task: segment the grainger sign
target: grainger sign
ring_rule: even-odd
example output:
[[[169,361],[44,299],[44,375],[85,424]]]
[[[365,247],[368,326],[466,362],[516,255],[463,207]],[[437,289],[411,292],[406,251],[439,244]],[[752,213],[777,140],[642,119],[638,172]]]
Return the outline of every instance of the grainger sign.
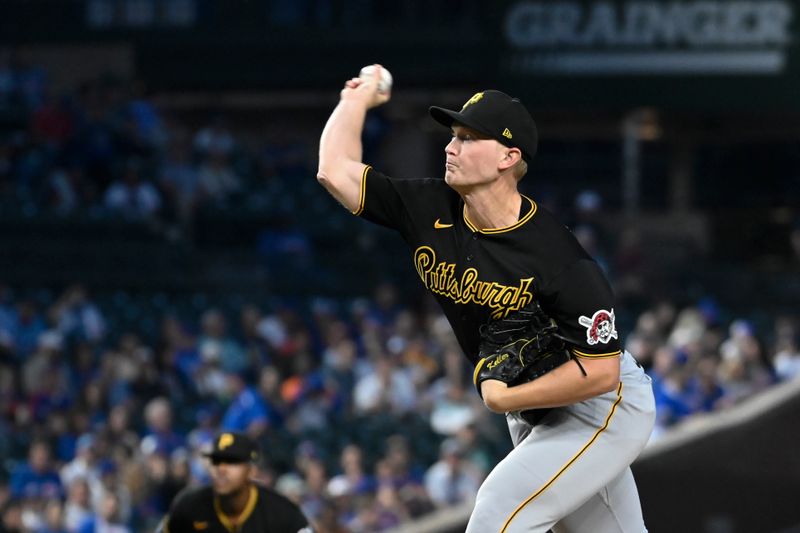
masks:
[[[787,61],[787,48],[791,42],[791,25],[795,16],[796,3],[789,0],[723,1],[700,0],[662,2],[629,0],[624,2],[522,1],[510,5],[504,20],[504,36],[512,51],[506,58],[505,68],[513,72],[535,74],[608,76],[631,75],[720,75],[771,76],[784,74]]]

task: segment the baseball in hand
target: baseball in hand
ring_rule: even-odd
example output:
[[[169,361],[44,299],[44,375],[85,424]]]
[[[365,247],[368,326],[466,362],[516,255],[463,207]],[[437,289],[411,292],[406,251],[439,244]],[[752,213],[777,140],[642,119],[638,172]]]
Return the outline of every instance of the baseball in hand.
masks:
[[[391,90],[393,79],[391,73],[385,67],[381,67],[381,78],[378,83],[378,91],[385,94]],[[376,68],[375,65],[367,65],[360,70],[359,78],[367,80],[374,78]]]

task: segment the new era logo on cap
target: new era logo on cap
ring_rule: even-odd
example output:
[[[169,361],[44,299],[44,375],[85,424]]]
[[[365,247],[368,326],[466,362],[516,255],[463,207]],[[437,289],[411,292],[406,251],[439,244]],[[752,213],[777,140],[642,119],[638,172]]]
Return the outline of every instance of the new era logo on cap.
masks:
[[[487,90],[477,93],[467,100],[460,112],[434,106],[428,108],[432,118],[449,129],[455,122],[473,129],[497,141],[506,146],[517,148],[522,152],[522,158],[529,162],[536,154],[538,141],[538,132],[534,121],[530,114],[519,100],[497,90]]]

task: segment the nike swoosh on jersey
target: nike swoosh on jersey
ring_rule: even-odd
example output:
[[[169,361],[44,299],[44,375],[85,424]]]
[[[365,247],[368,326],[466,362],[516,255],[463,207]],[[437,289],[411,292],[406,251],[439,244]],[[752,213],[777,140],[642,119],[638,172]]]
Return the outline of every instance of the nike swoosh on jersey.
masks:
[[[437,219],[434,224],[434,228],[437,229],[442,229],[449,228],[453,226],[453,224],[445,224],[440,222],[440,219]]]

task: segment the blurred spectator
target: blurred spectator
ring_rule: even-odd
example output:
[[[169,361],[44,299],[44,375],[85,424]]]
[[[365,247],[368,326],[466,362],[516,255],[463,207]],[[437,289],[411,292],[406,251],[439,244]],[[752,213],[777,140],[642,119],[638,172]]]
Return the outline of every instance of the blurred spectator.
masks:
[[[281,378],[276,368],[272,366],[264,366],[259,374],[258,389],[258,393],[267,405],[271,406],[272,410],[272,415],[278,424],[282,423],[286,413],[287,407],[281,395]]]
[[[70,389],[70,369],[62,354],[64,347],[63,338],[57,331],[49,330],[40,335],[37,349],[22,366],[22,380],[25,397],[34,417],[40,420],[47,416],[52,409],[65,406],[69,403],[73,393]]]
[[[450,436],[454,435],[475,421],[477,411],[472,394],[472,389],[468,390],[458,381],[447,380],[444,384],[444,393],[434,399],[430,419],[431,428],[437,433]]]
[[[359,379],[355,386],[354,393],[354,402],[357,412],[366,413],[375,413],[379,412],[399,414],[412,410],[416,403],[416,395],[413,383],[407,374],[392,361],[383,357],[374,361],[374,371]]]
[[[139,79],[130,84],[133,94],[127,104],[125,112],[131,123],[135,137],[148,148],[159,149],[166,143],[167,133],[164,123],[157,109],[152,100],[145,84]]]
[[[205,312],[201,319],[202,334],[198,342],[198,347],[202,358],[207,361],[217,361],[226,372],[235,373],[245,370],[248,364],[247,355],[237,341],[227,335],[227,322],[223,314],[218,309],[212,309]]]
[[[305,488],[305,483],[300,475],[294,472],[287,472],[279,477],[276,481],[275,486],[276,490],[285,496],[291,501],[297,505],[301,505]]]
[[[257,439],[274,423],[270,408],[252,384],[251,372],[243,370],[237,373],[228,374],[229,391],[233,399],[222,418],[221,425],[222,430],[247,433],[250,437]]]
[[[215,207],[224,207],[231,198],[242,190],[242,181],[230,164],[228,154],[217,149],[213,149],[208,152],[205,161],[199,166],[198,178],[200,197],[200,202]]]
[[[784,316],[777,319],[775,325],[775,354],[773,363],[777,377],[782,380],[789,380],[794,378],[800,374],[800,352],[797,339],[798,338],[796,324],[788,317]]]
[[[360,495],[369,493],[374,489],[375,483],[371,476],[367,475],[363,463],[363,456],[361,448],[354,444],[349,444],[343,448],[340,454],[339,465],[342,473],[334,477],[331,481],[338,479],[346,486],[346,492],[355,495]]]
[[[337,500],[343,497],[347,497],[346,492],[335,490],[331,491],[329,483],[329,492],[331,500],[324,503],[319,515],[316,520],[315,523],[319,530],[328,533],[352,533],[352,528],[346,526],[343,522],[349,522],[348,510],[352,505],[346,504],[342,507],[337,507]]]
[[[100,433],[101,437],[113,448],[122,448],[129,452],[137,449],[139,442],[139,437],[132,428],[131,424],[129,408],[127,404],[120,404],[112,407],[108,415],[107,422]]]
[[[747,322],[742,320],[735,320],[729,328],[729,336],[720,347],[720,351],[722,358],[719,371],[725,393],[722,401],[728,404],[733,404],[757,392],[766,388],[774,382],[773,373],[762,353],[760,344],[754,335],[753,327]]]
[[[171,370],[178,383],[186,388],[200,389],[197,379],[202,365],[199,351],[195,339],[177,317],[169,315],[162,318],[159,343],[160,363],[163,371]]]
[[[68,486],[67,498],[64,510],[64,527],[68,533],[76,533],[81,525],[90,519],[92,515],[91,497],[90,493],[89,484],[84,478],[75,478]]]
[[[320,461],[314,458],[310,458],[304,462],[302,472],[305,489],[301,498],[300,508],[308,519],[313,521],[319,516],[323,508],[326,496],[326,489],[328,484],[328,480],[324,464]]]
[[[692,412],[709,412],[714,410],[717,406],[717,402],[723,397],[725,392],[722,386],[718,382],[717,378],[718,366],[717,357],[708,355],[701,357],[696,363],[694,371],[687,381],[686,388],[686,401]]]
[[[81,492],[84,485],[94,497],[99,497],[102,489],[100,481],[100,467],[97,454],[95,450],[95,437],[91,434],[83,434],[77,441],[75,458],[61,468],[60,475],[61,482],[63,486],[68,488],[71,495],[74,485],[79,485],[76,491]]]
[[[666,427],[674,424],[690,414],[692,410],[683,397],[685,380],[687,379],[686,371],[678,360],[679,354],[675,349],[664,346],[656,351],[650,375],[653,380],[653,387],[656,404],[656,428],[653,435],[657,437]]]
[[[63,496],[62,486],[58,474],[51,464],[52,458],[49,445],[43,441],[34,441],[30,447],[27,462],[18,466],[12,471],[10,480],[11,496],[19,498],[44,499]]]
[[[144,484],[138,497],[137,514],[156,520],[167,512],[170,503],[182,486],[177,489],[172,478],[170,457],[163,450],[153,449],[144,451],[143,457],[144,465]],[[186,453],[182,449],[177,449],[172,456],[180,457]]]
[[[169,470],[167,479],[161,491],[165,511],[170,503],[179,492],[192,481],[191,475],[190,454],[184,449],[178,449],[169,457]]]
[[[429,468],[425,475],[425,486],[433,502],[439,506],[454,505],[468,501],[474,497],[481,482],[482,478],[472,465],[464,461],[464,450],[461,443],[451,438],[443,441],[440,450],[440,460]]]
[[[409,518],[409,515],[399,498],[395,488],[387,485],[383,485],[378,487],[375,499],[375,517],[374,521],[378,531],[382,531],[396,527]]]
[[[17,500],[10,500],[0,506],[0,532],[5,533],[24,533],[23,512],[21,503]]]
[[[315,372],[315,356],[312,351],[310,333],[304,326],[296,329],[292,332],[285,351],[281,357],[274,359],[278,369],[280,373],[284,378],[281,387],[281,394],[282,400],[290,409],[303,399],[305,393],[319,383]]]
[[[604,214],[604,210],[603,199],[597,191],[590,189],[586,189],[581,191],[575,196],[574,205],[576,224],[595,224],[603,218]]]
[[[697,308],[691,307],[683,310],[678,314],[674,325],[667,339],[670,345],[678,348],[682,348],[697,342],[700,340],[706,327],[706,323],[702,314]]]
[[[141,178],[144,171],[142,161],[131,159],[126,163],[122,173],[122,177],[112,182],[106,191],[104,202],[106,207],[111,211],[125,217],[134,219],[151,218],[161,209],[162,201],[160,193],[153,184]]]
[[[387,328],[391,326],[395,321],[397,316],[401,309],[398,299],[397,287],[393,284],[388,282],[383,282],[375,288],[373,301],[369,308],[366,318],[367,322],[380,329]]]
[[[464,451],[464,459],[483,477],[488,474],[494,465],[492,455],[482,441],[475,424],[468,424],[459,430],[454,437]]]
[[[209,124],[197,132],[193,141],[193,148],[201,158],[211,152],[216,152],[227,156],[231,154],[236,146],[236,142],[228,127],[226,119],[223,115],[218,113],[212,117]]]
[[[103,497],[100,503],[99,508],[91,517],[80,526],[77,533],[129,533],[132,531],[119,520],[119,501],[117,496],[112,492],[106,492]]]
[[[177,449],[185,446],[185,439],[177,432],[173,429],[173,413],[172,408],[168,400],[163,397],[151,399],[144,408],[144,416],[147,429],[142,444],[142,448],[148,452],[153,452],[157,451],[167,455],[172,453]]]
[[[289,327],[295,318],[291,310],[287,308],[281,308],[273,314],[263,316],[259,321],[257,327],[257,332],[261,339],[265,341],[271,352],[279,357],[284,356],[289,353],[293,349],[289,332]]]
[[[389,485],[396,489],[407,501],[412,507],[418,504],[416,500],[419,494],[417,489],[422,487],[424,475],[424,467],[418,464],[410,448],[408,439],[403,434],[394,434],[386,439],[386,448],[384,456],[375,466],[375,477],[377,485]]]
[[[62,215],[68,215],[76,213],[80,209],[94,203],[95,192],[92,186],[88,184],[83,168],[74,162],[54,168],[47,178],[47,205],[56,213]]]
[[[347,338],[343,338],[326,343],[326,347],[322,355],[322,370],[324,378],[337,393],[342,395],[345,408],[351,409],[351,396],[350,392],[354,389],[357,375],[365,373],[364,367],[366,363],[357,357],[357,347],[354,341]]]
[[[110,507],[109,495],[113,496],[113,517],[123,523],[129,522],[133,515],[133,496],[123,476],[119,466],[112,460],[103,460],[100,469],[100,478],[103,489],[98,498],[93,499],[93,508],[98,515],[105,516],[106,520],[110,520],[111,515],[105,512]],[[146,466],[148,456],[152,454],[145,448],[143,455]]]
[[[68,533],[63,525],[64,521],[64,508],[61,501],[57,499],[51,499],[47,501],[44,510],[44,515],[41,526],[37,528],[35,533]]]
[[[296,404],[290,413],[288,422],[294,431],[302,432],[328,429],[340,404],[334,391],[327,388],[327,384],[321,377],[319,372],[314,371],[304,376],[300,394],[296,400]]]
[[[96,304],[92,301],[84,287],[76,284],[66,289],[62,295],[50,308],[49,314],[57,325],[59,332],[69,339],[84,340],[91,342],[96,342],[101,340],[105,334],[106,324],[102,314]]]

